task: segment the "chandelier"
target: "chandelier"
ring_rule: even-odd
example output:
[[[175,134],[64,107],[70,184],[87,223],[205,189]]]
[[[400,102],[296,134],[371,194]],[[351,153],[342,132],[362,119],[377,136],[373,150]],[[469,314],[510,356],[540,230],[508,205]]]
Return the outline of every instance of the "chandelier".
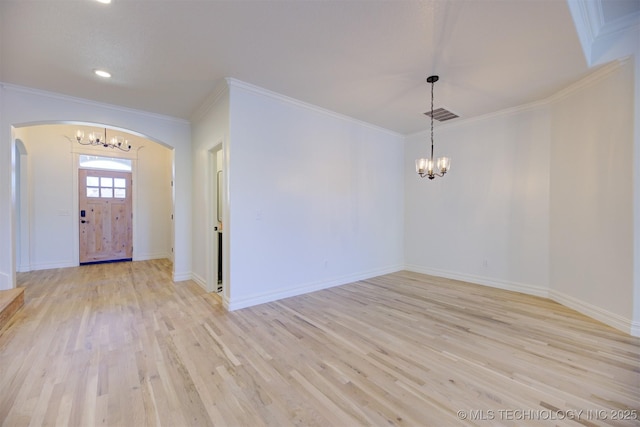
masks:
[[[416,171],[421,178],[428,177],[431,181],[436,176],[443,177],[450,169],[450,157],[439,157],[434,164],[434,156],[433,158],[434,150],[433,132],[434,110],[434,83],[439,80],[439,76],[434,75],[429,77],[428,77],[426,81],[431,84],[431,111],[430,115],[431,119],[431,153],[430,158],[422,158],[416,159]]]
[[[127,140],[120,136],[114,136],[109,140],[107,140],[107,131],[105,127],[103,136],[100,132],[91,132],[88,136],[88,140],[85,140],[85,133],[81,130],[77,130],[76,137],[77,142],[82,145],[101,146],[107,148],[118,149],[127,152],[131,150],[131,146]]]

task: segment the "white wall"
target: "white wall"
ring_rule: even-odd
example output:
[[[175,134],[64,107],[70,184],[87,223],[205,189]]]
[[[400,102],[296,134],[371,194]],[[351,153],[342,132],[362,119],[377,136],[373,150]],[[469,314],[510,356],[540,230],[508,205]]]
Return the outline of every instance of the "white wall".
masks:
[[[15,276],[14,271],[16,245],[13,239],[14,231],[16,225],[15,218],[15,209],[13,200],[12,189],[13,185],[12,178],[15,169],[13,157],[16,156],[11,144],[12,136],[12,131],[10,123],[7,118],[7,114],[4,112],[7,108],[7,103],[3,87],[0,83],[0,290],[9,289],[15,287]]]
[[[227,161],[229,216],[225,229],[230,236],[230,295],[225,303],[233,309],[340,284],[401,269],[403,258],[403,138],[399,135],[352,120],[230,79],[230,128]]]
[[[632,58],[634,62],[634,68],[633,72],[634,76],[634,130],[633,169],[633,191],[634,207],[633,211],[634,225],[634,306],[633,328],[632,333],[637,336],[640,336],[640,45],[638,45],[637,52]]]
[[[225,83],[224,88],[213,97],[207,108],[192,120],[193,155],[192,160],[193,210],[192,220],[193,238],[193,252],[192,270],[194,280],[206,288],[208,274],[214,273],[209,264],[213,256],[212,248],[208,246],[208,239],[211,233],[212,217],[216,216],[216,212],[211,212],[211,207],[215,205],[211,199],[213,193],[209,187],[213,179],[212,173],[217,172],[210,168],[209,160],[210,150],[222,145],[223,152],[226,148],[226,142],[229,129],[229,94]],[[224,293],[228,296],[228,289],[224,289]],[[224,267],[223,272],[228,271]],[[223,263],[227,264],[226,258]]]
[[[164,258],[173,259],[171,250],[172,236],[172,222],[171,218],[172,208],[172,175],[173,151],[157,143],[141,138],[137,141],[132,139],[134,147],[144,147],[138,150],[136,166],[137,170],[135,175],[137,182],[135,186],[137,192],[133,195],[136,201],[134,215],[136,220],[134,234],[134,261],[141,260]]]
[[[633,84],[627,88],[633,97],[633,111],[635,111],[633,122],[633,164],[632,168],[633,196],[633,261],[633,281],[634,293],[632,298],[633,302],[633,312],[631,330],[634,335],[640,336],[640,42],[640,28],[638,16],[608,22],[602,19],[600,7],[591,7],[598,4],[584,0],[569,0],[568,5],[589,66],[593,67],[628,57],[633,69]],[[588,308],[595,317],[603,314],[592,308]],[[614,323],[619,327],[620,321],[626,323],[626,319],[615,319]],[[617,110],[618,106],[611,106],[611,108]],[[591,294],[590,299],[595,296]]]
[[[550,225],[551,234],[550,251],[550,285],[554,298],[615,326],[628,330],[633,314],[634,281],[633,276],[634,231],[633,214],[633,173],[634,91],[633,62],[628,62],[552,103]]]
[[[418,177],[413,168],[414,159],[428,154],[428,134],[414,135],[407,138],[405,158],[405,262],[410,270],[539,295],[547,296],[626,332],[638,334],[638,315],[633,303],[640,290],[633,270],[638,257],[634,247],[634,184],[635,128],[634,61],[612,63],[550,98],[522,108],[435,128],[436,156],[446,154],[452,158],[452,172],[431,182]]]
[[[16,237],[16,263],[18,271],[24,271],[29,268],[30,262],[30,249],[29,247],[30,229],[28,220],[22,220],[20,216],[28,216],[29,209],[28,168],[28,161],[26,148],[21,140],[17,138],[15,141],[15,178],[16,191],[15,195],[16,219],[15,227]],[[22,269],[21,264],[24,266]]]
[[[26,149],[26,173],[21,176],[27,182],[21,182],[24,191],[20,196],[27,200],[26,209],[20,210],[19,223],[23,225],[22,230],[28,231],[24,237],[21,231],[16,233],[16,242],[22,241],[22,245],[28,253],[26,257],[21,254],[17,257],[18,271],[24,271],[75,266],[79,264],[74,257],[75,238],[74,225],[78,223],[74,208],[73,177],[74,169],[71,142],[62,137],[66,131],[70,137],[76,132],[65,126],[35,126],[16,129],[14,134],[24,145]]]
[[[4,84],[0,84],[0,260],[0,289],[6,289],[15,286],[14,262],[14,250],[15,210],[12,198],[12,129],[34,124],[63,122],[103,124],[142,135],[154,141],[161,142],[174,149],[174,226],[174,280],[184,280],[191,277],[191,167],[190,124],[185,121],[109,105]]]
[[[452,159],[451,171],[443,177],[430,180],[417,176],[414,165],[415,158],[429,156],[430,140],[427,132],[407,137],[404,163],[405,179],[405,262],[409,270],[546,296],[548,285],[548,225],[549,153],[548,112],[542,107],[531,108],[508,112],[458,124],[436,126],[434,133],[435,157],[447,155]]]

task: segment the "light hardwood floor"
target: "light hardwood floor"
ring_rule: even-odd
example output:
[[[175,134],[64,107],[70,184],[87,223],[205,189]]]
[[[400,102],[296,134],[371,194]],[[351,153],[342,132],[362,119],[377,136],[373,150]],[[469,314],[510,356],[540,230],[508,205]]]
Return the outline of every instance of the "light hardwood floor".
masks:
[[[541,298],[407,272],[401,272],[229,313],[225,312],[214,295],[208,294],[193,282],[172,283],[168,260],[96,265],[19,274],[19,286],[25,287],[25,305],[0,333],[0,418],[5,426],[48,425],[79,426],[107,425],[220,426],[316,426],[579,425],[639,425],[640,409],[640,341],[556,303]]]

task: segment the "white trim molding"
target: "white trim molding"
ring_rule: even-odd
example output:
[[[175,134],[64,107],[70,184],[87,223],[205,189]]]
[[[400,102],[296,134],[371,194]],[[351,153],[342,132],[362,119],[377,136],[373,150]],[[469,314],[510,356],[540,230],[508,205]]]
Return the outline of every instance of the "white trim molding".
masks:
[[[137,254],[137,255],[133,257],[133,261],[144,261],[158,259],[171,259],[171,253],[169,252],[158,252],[156,253],[151,253]]]
[[[109,109],[122,112],[128,112],[158,120],[182,124],[190,124],[190,120],[169,116],[117,105],[85,99],[62,94],[8,83],[0,82],[0,87],[9,91],[32,94],[39,96],[91,106]],[[122,129],[113,127],[117,130],[127,131],[138,136],[147,137],[126,129]],[[19,126],[19,124],[14,124],[14,126]],[[81,125],[86,123],[77,123]],[[34,123],[30,123],[32,126]]]
[[[586,76],[570,85],[551,95],[545,98],[528,103],[492,112],[477,116],[456,120],[439,125],[438,129],[443,130],[454,128],[458,128],[499,117],[504,117],[545,108],[572,95],[577,92],[585,88],[596,84],[631,61],[631,57],[627,56],[613,61],[600,67]],[[430,130],[426,129],[405,136],[405,138],[416,137],[421,137],[428,134]]]
[[[207,291],[206,280],[196,273],[193,273],[192,276],[191,280],[193,281],[200,286],[203,290]]]
[[[633,35],[638,33],[640,26],[640,12],[632,13],[612,20],[606,21],[603,5],[606,0],[567,0],[568,6],[588,65],[593,66],[599,63],[607,62],[607,58],[602,58],[610,48],[614,41],[624,40],[629,35],[630,48],[634,49],[633,43],[637,45],[637,38]]]
[[[173,275],[173,281],[175,282],[179,282],[184,281],[193,280],[193,276],[191,272],[175,272],[174,270]]]
[[[3,290],[9,290],[13,288],[10,277],[7,273],[0,272],[0,291]]]
[[[617,314],[606,310],[561,292],[550,290],[550,299],[592,318],[633,336],[640,336],[640,323],[625,318]]]
[[[70,261],[58,261],[60,262],[36,263],[31,263],[28,271],[33,271],[53,269],[66,268],[77,267],[80,265],[76,262]]]
[[[518,292],[530,295],[548,298],[549,294],[548,289],[543,287],[527,284],[491,278],[474,275],[424,267],[413,265],[405,265],[405,270],[409,271],[433,276],[446,278],[465,282],[480,285],[506,290]]]
[[[233,78],[226,78],[227,84],[231,87],[237,88],[262,96],[310,110],[320,114],[353,123],[400,138],[405,137],[402,134],[351,117],[302,101],[250,84]]]
[[[286,298],[300,295],[320,290],[343,285],[403,270],[401,265],[384,268],[334,278],[329,280],[309,283],[292,288],[286,288],[249,296],[237,299],[229,298],[223,295],[223,305],[229,311],[245,308]]]
[[[228,96],[229,92],[229,88],[225,81],[220,81],[216,86],[213,91],[206,98],[195,110],[190,117],[190,122],[193,123],[198,121],[204,117],[218,102],[224,95]]]
[[[563,293],[538,286],[493,279],[474,275],[441,270],[411,265],[406,265],[405,270],[428,275],[462,281],[473,284],[492,287],[545,298],[549,299],[621,331],[629,334],[633,336],[640,336],[640,323],[621,316]]]

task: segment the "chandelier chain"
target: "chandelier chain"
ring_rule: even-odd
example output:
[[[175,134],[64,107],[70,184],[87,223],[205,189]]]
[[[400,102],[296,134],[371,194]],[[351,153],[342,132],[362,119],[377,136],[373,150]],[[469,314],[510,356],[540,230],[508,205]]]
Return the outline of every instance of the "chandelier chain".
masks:
[[[432,81],[431,84],[431,126],[430,130],[431,134],[430,133],[431,141],[431,161],[433,161],[434,143],[434,116],[433,118],[434,112],[434,85],[435,81]]]

